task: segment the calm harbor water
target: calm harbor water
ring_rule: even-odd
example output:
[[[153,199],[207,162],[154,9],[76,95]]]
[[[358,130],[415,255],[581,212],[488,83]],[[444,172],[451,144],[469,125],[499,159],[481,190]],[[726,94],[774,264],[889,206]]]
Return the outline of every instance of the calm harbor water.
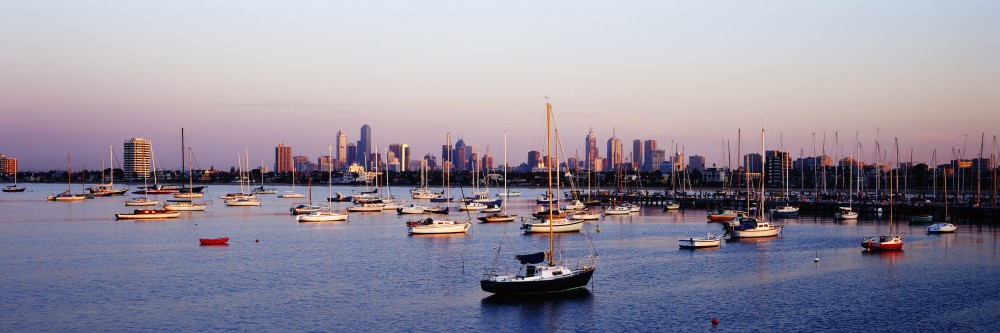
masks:
[[[478,282],[500,249],[500,266],[516,269],[513,254],[547,250],[548,236],[521,234],[517,224],[475,224],[468,235],[408,236],[403,221],[416,218],[388,212],[352,214],[348,222],[298,223],[287,213],[291,203],[304,200],[262,196],[262,207],[225,207],[218,195],[238,191],[237,186],[211,185],[207,192],[215,203],[204,212],[183,213],[179,220],[147,222],[114,222],[113,214],[131,211],[122,197],[99,198],[76,203],[46,202],[45,196],[65,189],[58,184],[26,184],[30,192],[0,194],[0,332],[97,331],[534,331],[828,331],[855,332],[1000,331],[1000,232],[991,225],[961,225],[957,234],[926,235],[922,227],[900,223],[908,241],[902,253],[864,253],[859,246],[862,237],[886,232],[886,221],[863,220],[847,223],[807,216],[788,220],[781,238],[725,242],[718,250],[678,250],[677,239],[721,232],[720,225],[706,222],[704,210],[663,211],[648,207],[638,215],[610,217],[589,224],[585,233],[555,236],[567,259],[586,255],[588,236],[601,257],[593,281],[585,292],[544,299],[498,299],[480,290]],[[510,204],[511,212],[527,216],[541,190],[524,189]],[[198,246],[198,238],[231,237],[229,246]],[[327,198],[326,188],[313,188],[317,201]],[[395,189],[396,197],[409,197],[404,189]],[[468,218],[455,208],[451,217]],[[345,194],[361,189],[338,187]],[[720,318],[719,326],[709,323],[712,316]],[[334,203],[342,209],[350,204]]]

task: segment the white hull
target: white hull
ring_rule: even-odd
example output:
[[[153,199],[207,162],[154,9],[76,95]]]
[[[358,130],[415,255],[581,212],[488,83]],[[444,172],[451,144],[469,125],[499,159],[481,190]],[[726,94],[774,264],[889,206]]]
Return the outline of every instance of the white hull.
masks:
[[[936,223],[929,226],[925,229],[929,233],[949,233],[956,232],[957,226],[951,223],[943,222],[941,223]]]
[[[299,215],[295,217],[298,222],[317,222],[340,221],[347,221],[349,214],[347,213],[325,212],[315,212],[310,214],[304,215]]]
[[[175,193],[173,196],[176,198],[201,198],[205,195],[202,193]]]
[[[303,194],[291,193],[288,193],[277,196],[280,198],[305,198],[305,195]]]
[[[581,230],[583,225],[583,221],[572,221],[564,219],[557,219],[552,222],[551,231],[556,233],[561,232],[577,232]],[[550,233],[550,225],[548,220],[543,220],[542,222],[534,223],[526,223],[521,226],[525,233]]]
[[[602,214],[598,213],[579,213],[577,214],[572,214],[569,218],[569,219],[574,220],[599,220]]]
[[[761,229],[737,230],[733,230],[731,233],[731,237],[736,238],[752,238],[769,237],[778,236],[781,230],[781,227],[773,227],[775,228]]]
[[[125,202],[125,206],[155,206],[159,204],[159,200],[155,200],[153,201],[127,201]]]
[[[163,209],[170,211],[205,211],[207,205],[203,204],[181,203],[175,204],[165,204]]]
[[[258,200],[253,199],[249,200],[245,199],[231,199],[225,201],[226,206],[260,206],[261,202]]]
[[[346,208],[350,212],[383,212],[383,205],[379,204],[365,204],[361,206],[357,206]]]
[[[60,201],[70,202],[77,201],[82,201],[87,197],[80,195],[75,195],[73,196],[54,196],[49,200]]]
[[[846,211],[848,212],[841,212],[835,213],[834,218],[844,220],[857,219],[860,213],[851,211]]]
[[[624,215],[632,213],[632,212],[631,208],[624,206],[615,206],[609,208],[605,210],[604,214],[607,215]]]
[[[412,226],[408,228],[410,234],[437,234],[460,233],[465,233],[471,225],[471,222],[464,222],[466,223],[442,224],[435,224]]]
[[[702,238],[694,239],[696,238],[682,239],[679,240],[679,248],[698,248],[715,247],[720,246],[721,242],[721,237],[711,237],[709,238]]]

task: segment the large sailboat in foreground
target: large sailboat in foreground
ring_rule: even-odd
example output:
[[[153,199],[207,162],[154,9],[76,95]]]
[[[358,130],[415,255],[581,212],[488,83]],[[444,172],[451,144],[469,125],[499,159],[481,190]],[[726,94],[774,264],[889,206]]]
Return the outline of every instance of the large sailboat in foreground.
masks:
[[[892,191],[893,186],[893,182],[895,175],[892,175],[893,170],[890,169],[889,186],[889,229],[888,234],[884,235],[874,236],[869,237],[862,240],[861,245],[867,251],[895,251],[902,250],[905,243],[901,233],[894,229],[894,199],[895,195]],[[897,144],[897,158],[898,156],[898,142]],[[891,162],[889,165],[893,165]]]
[[[515,274],[500,274],[496,269],[496,261],[492,270],[488,271],[481,281],[481,287],[484,291],[500,295],[516,295],[560,292],[583,288],[588,284],[596,268],[597,256],[591,256],[590,264],[571,269],[561,264],[557,265],[555,261],[554,234],[554,228],[553,223],[554,217],[550,216],[547,220],[549,236],[549,251],[516,256],[523,267]],[[547,103],[548,150],[551,154],[551,104]],[[549,193],[551,198],[552,188],[552,163],[548,163]],[[549,212],[552,212],[554,203],[549,201]],[[543,263],[548,259],[547,265]],[[497,254],[499,258],[499,249]]]

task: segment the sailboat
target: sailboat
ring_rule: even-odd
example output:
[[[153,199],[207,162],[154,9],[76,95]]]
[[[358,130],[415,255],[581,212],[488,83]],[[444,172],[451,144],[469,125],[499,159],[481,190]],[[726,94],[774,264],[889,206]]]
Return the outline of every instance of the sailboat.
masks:
[[[486,273],[480,283],[481,289],[487,292],[502,295],[534,294],[560,292],[583,288],[588,284],[596,268],[596,257],[591,257],[592,262],[588,265],[572,269],[561,264],[556,266],[555,258],[554,233],[556,228],[554,218],[550,216],[547,220],[549,237],[549,248],[547,252],[541,252],[525,255],[519,255],[515,257],[523,267],[517,274],[500,274],[496,269],[496,258],[494,262],[494,268]],[[547,102],[548,149],[551,153],[551,104]],[[548,198],[552,198],[552,163],[548,163],[548,175],[549,181]],[[554,203],[549,201],[549,211],[552,212]],[[548,265],[540,265],[547,259]],[[498,247],[497,259],[500,253]],[[581,226],[583,222],[576,222]]]
[[[292,180],[292,188],[290,191],[286,191],[282,194],[277,197],[284,198],[305,198],[304,194],[295,193],[295,182],[296,178],[295,173],[295,168],[292,168],[291,172]]]
[[[502,205],[502,212],[488,214],[487,216],[484,216],[477,218],[484,223],[501,222],[513,222],[517,217],[517,215],[506,214],[507,205]],[[504,135],[504,188],[502,194],[508,193],[507,182],[507,170],[508,166],[507,157],[507,133],[505,130]],[[506,198],[509,196],[501,196]]]
[[[570,220],[565,217],[565,213],[558,212],[556,207],[557,199],[553,194],[552,185],[553,172],[552,171],[552,164],[551,159],[546,163],[548,170],[549,186],[547,192],[543,194],[545,198],[552,199],[547,201],[548,208],[545,212],[545,217],[539,222],[524,221],[521,228],[525,233],[544,233],[563,232],[579,232],[582,228],[583,224],[583,220]],[[556,156],[552,154],[551,131],[551,104],[547,103],[547,120],[548,134],[547,138],[548,152],[549,156]]]
[[[312,212],[306,215],[299,215],[295,217],[298,222],[316,222],[339,221],[346,221],[349,216],[349,212],[337,212],[332,209],[332,201],[328,200],[328,207],[324,210],[320,210]],[[332,161],[328,160],[328,186],[329,196],[332,197]],[[330,156],[332,156],[332,144],[329,146]],[[311,198],[311,186],[310,188],[310,200]]]
[[[70,155],[68,153],[67,158],[67,190],[59,194],[49,195],[47,199],[50,201],[80,201],[84,200],[87,196],[80,194],[72,194],[71,189],[71,181],[72,175],[70,159]]]
[[[125,206],[155,206],[159,204],[159,200],[151,200],[144,196],[140,196],[125,201]],[[144,189],[148,187],[148,173],[143,171],[143,176],[144,184],[142,188]],[[152,168],[155,173],[155,160],[151,155],[151,160],[150,160]],[[135,191],[132,193],[137,193],[140,191]]]
[[[945,221],[936,223],[926,227],[926,233],[951,233],[956,232],[957,226],[949,222],[948,223],[949,214],[948,209],[948,205],[947,176],[945,176],[943,185],[944,185],[944,193]]]
[[[901,234],[894,233],[894,218],[893,214],[894,200],[895,196],[892,192],[892,182],[894,177],[890,175],[889,180],[889,231],[887,235],[874,236],[864,239],[860,245],[868,251],[889,251],[902,250],[905,243]],[[898,141],[897,143],[897,158],[898,156]],[[888,172],[892,173],[891,168]]]
[[[776,207],[771,210],[772,217],[777,218],[797,218],[800,207],[791,206],[789,203],[789,188],[790,184],[789,179],[789,171],[786,167],[784,156],[787,156],[783,148],[783,142],[781,152],[777,154],[781,157],[782,178],[782,182],[785,183],[784,198],[784,204],[780,206]]]
[[[243,167],[244,162],[243,160],[246,156],[241,157],[238,151],[239,169],[239,175],[241,191],[239,194],[234,193],[228,194],[224,197],[226,206],[260,206],[261,202],[259,199],[251,194],[247,194],[244,183],[247,181]]]
[[[18,187],[17,184],[17,174],[16,169],[13,173],[14,180],[14,184],[5,186],[2,190],[4,192],[24,192],[26,188],[24,187]]]
[[[89,193],[95,196],[102,196],[125,195],[129,190],[129,188],[118,189],[114,188],[114,164],[115,156],[112,149],[112,146],[109,146],[109,150],[111,158],[110,178],[110,182],[105,184],[103,180],[104,178],[104,171],[102,166],[102,184],[89,187],[86,189]],[[103,165],[103,158],[102,163]]]
[[[760,196],[758,199],[759,204],[758,213],[758,217],[745,217],[733,222],[726,224],[727,230],[731,238],[752,238],[771,237],[779,235],[783,227],[773,223],[764,219],[764,169],[764,159],[762,158],[760,183],[761,182]],[[761,142],[762,156],[764,156],[764,130],[762,127]],[[750,196],[748,191],[747,199],[749,205]]]
[[[201,202],[193,202],[190,198],[197,198],[194,196],[188,196],[189,200],[166,203],[163,206],[166,211],[203,211],[206,209],[207,203]],[[188,158],[189,184],[189,188],[193,188],[193,171],[190,164],[193,157],[192,151],[188,147],[189,160]],[[200,196],[203,193],[195,192],[189,192],[187,193],[177,193],[180,194],[196,194]]]
[[[855,165],[854,158],[854,152],[852,152],[852,157],[851,161],[849,177],[850,177],[848,182],[849,186],[849,190],[848,207],[839,207],[839,212],[835,213],[834,216],[835,219],[841,220],[858,219],[859,213],[853,210],[853,186],[854,182],[853,178],[853,173]],[[860,190],[860,176],[858,179],[858,187]],[[857,146],[855,146],[855,151],[857,151]]]

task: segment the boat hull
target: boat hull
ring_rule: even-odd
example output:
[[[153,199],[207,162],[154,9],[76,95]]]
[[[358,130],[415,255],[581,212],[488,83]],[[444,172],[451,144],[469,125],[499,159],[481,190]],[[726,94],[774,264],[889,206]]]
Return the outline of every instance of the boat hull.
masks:
[[[170,219],[179,217],[180,213],[175,211],[157,210],[135,210],[135,212],[131,214],[115,214],[115,218],[119,220],[139,220],[162,219]]]
[[[12,192],[24,192],[26,188],[22,187],[15,187],[9,186],[3,188],[2,191],[5,192],[11,193]]]
[[[520,280],[506,281],[499,281],[492,279],[487,279],[481,280],[481,290],[500,295],[519,295],[563,292],[585,287],[589,282],[594,272],[593,268],[580,269],[573,270],[572,273],[555,278],[539,280],[519,281]]]
[[[164,205],[164,210],[171,211],[205,211],[207,205],[203,204],[192,204],[180,203],[178,204],[168,204]]]
[[[230,238],[226,237],[222,237],[224,238],[218,238],[210,239],[200,238],[199,241],[201,245],[227,245]]]
[[[445,224],[437,224],[425,225],[411,226],[408,228],[410,234],[439,234],[462,233],[466,233],[472,222],[465,222],[467,223]]]
[[[525,224],[521,226],[525,233],[549,233],[550,231],[555,233],[570,232],[579,232],[582,228],[583,224],[583,220],[577,220],[575,221],[570,221],[558,223],[553,223],[551,227],[548,222],[546,221],[536,223]]]
[[[779,236],[781,229],[779,228],[772,228],[770,229],[759,229],[737,230],[732,230],[730,234],[732,238],[755,238],[770,237]]]
[[[515,220],[517,216],[515,215],[499,214],[494,215],[485,216],[477,218],[484,223],[505,222],[511,222]]]
[[[679,239],[679,247],[689,249],[702,248],[717,247],[721,245],[721,238],[705,239],[697,239],[692,238],[688,239]]]
[[[891,240],[887,241],[878,241],[871,239],[863,241],[861,242],[862,247],[870,251],[897,251],[902,250],[903,246],[906,243],[902,241],[895,241]]]
[[[932,225],[927,227],[926,230],[929,233],[938,233],[936,234],[945,233],[953,233],[957,231],[957,226],[953,224],[949,223],[936,223]]]
[[[299,215],[295,217],[298,222],[322,222],[343,221],[347,221],[349,214],[343,213],[316,212],[318,213],[314,213],[306,215]]]

